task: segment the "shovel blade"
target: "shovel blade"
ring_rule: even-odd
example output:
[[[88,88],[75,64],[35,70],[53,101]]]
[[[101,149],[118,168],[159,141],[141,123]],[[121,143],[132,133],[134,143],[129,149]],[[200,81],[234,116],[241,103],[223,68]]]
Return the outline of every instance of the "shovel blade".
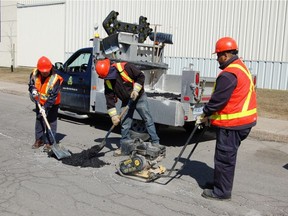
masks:
[[[102,140],[101,145],[100,143],[97,147],[96,153],[98,153],[105,147],[106,143],[106,139]]]
[[[53,152],[57,158],[57,159],[61,159],[66,158],[71,156],[71,153],[67,150],[63,148],[63,147],[58,144],[53,144],[51,147],[51,148]]]

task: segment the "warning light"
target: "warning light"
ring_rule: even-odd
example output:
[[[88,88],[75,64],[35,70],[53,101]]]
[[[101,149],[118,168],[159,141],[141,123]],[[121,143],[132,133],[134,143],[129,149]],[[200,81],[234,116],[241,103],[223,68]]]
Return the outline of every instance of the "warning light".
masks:
[[[196,85],[198,85],[200,81],[200,77],[199,73],[196,73],[195,77],[195,81]]]
[[[190,97],[188,96],[184,96],[183,99],[185,101],[190,101]]]
[[[199,92],[199,88],[197,86],[195,89],[195,94],[198,98]]]

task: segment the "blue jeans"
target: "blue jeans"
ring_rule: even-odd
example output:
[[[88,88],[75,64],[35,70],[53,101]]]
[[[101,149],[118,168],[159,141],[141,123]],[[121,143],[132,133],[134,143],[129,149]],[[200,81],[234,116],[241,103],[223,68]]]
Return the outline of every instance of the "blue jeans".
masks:
[[[146,93],[143,93],[140,98],[132,103],[127,113],[122,117],[121,122],[121,135],[122,137],[120,141],[120,145],[122,145],[122,142],[127,140],[131,140],[130,134],[129,131],[131,128],[133,120],[133,116],[135,109],[141,117],[145,124],[147,131],[150,136],[152,144],[156,144],[159,143],[159,138],[156,132],[156,128],[155,127],[154,122],[150,113],[148,106],[147,96]]]

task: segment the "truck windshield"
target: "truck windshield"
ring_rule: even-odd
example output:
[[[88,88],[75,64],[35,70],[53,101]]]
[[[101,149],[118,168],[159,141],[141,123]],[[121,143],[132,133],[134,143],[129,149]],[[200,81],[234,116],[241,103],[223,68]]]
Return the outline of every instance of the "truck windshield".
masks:
[[[72,62],[67,65],[68,71],[69,72],[86,72],[86,71],[89,61],[91,54],[92,53],[81,53],[80,55],[75,58]]]

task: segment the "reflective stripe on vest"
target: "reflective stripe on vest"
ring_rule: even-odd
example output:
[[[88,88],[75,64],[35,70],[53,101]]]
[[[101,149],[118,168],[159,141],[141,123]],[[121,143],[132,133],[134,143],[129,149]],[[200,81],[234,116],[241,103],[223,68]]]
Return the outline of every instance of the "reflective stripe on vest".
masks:
[[[40,100],[45,100],[45,101],[47,100],[49,96],[48,94],[49,90],[52,90],[55,83],[56,83],[57,79],[56,74],[52,74],[47,85],[46,84],[46,88],[45,91],[40,93]]]
[[[37,70],[34,70],[33,73],[35,83],[35,87],[36,87],[39,93],[40,97],[40,104],[43,105],[44,105],[47,100],[49,96],[48,91],[49,93],[49,90],[53,89],[54,86],[57,81],[60,80],[60,84],[61,84],[63,80],[60,76],[56,74],[52,74],[49,78],[49,81],[48,79],[46,80],[45,81],[43,85],[41,83],[41,78],[39,78],[39,75]],[[61,100],[60,93],[60,91],[57,96],[56,100],[54,104],[59,104]],[[41,88],[44,87],[45,87],[45,89]]]
[[[254,92],[254,84],[253,82],[251,73],[245,69],[245,68],[238,64],[232,64],[227,67],[228,68],[237,68],[244,72],[246,74],[250,81],[250,87],[249,92],[245,101],[244,105],[242,109],[242,111],[247,111],[248,109],[249,103],[251,98],[252,92],[253,90]]]
[[[111,84],[110,80],[105,80],[105,82],[108,88],[112,90],[113,90],[112,84]]]
[[[122,66],[122,64],[123,64],[123,67],[126,63],[116,63],[116,65],[115,65],[121,76],[124,81],[127,82],[133,83],[134,81],[129,77],[127,72],[126,72]]]
[[[229,114],[213,115],[212,114],[211,119],[218,120],[228,120],[244,117],[252,115],[257,113],[257,109],[255,107],[254,109],[245,111],[242,111],[237,113]]]

